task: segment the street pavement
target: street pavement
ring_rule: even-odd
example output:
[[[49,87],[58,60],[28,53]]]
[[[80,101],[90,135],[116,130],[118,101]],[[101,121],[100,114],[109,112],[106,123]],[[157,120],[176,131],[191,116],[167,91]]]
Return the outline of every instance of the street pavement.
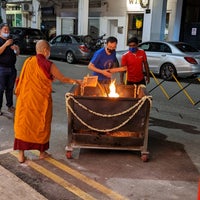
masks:
[[[141,193],[148,193],[149,197],[147,198],[135,198],[137,199],[167,199],[183,199],[185,195],[187,200],[191,200],[196,199],[198,191],[198,182],[200,167],[199,135],[200,126],[199,123],[199,114],[200,110],[192,108],[189,112],[179,108],[175,108],[171,109],[171,105],[167,105],[162,102],[161,104],[155,100],[156,105],[152,107],[150,121],[150,132],[154,131],[165,132],[165,137],[170,141],[176,142],[184,146],[184,149],[189,157],[189,158],[185,158],[185,163],[182,161],[181,165],[185,166],[180,173],[180,178],[182,175],[182,180],[173,180],[173,177],[169,177],[165,180],[159,179],[160,178],[151,181],[147,179],[142,181],[137,178],[135,179],[134,183],[137,189],[135,193],[136,196],[141,196]],[[8,170],[0,166],[0,188],[1,200],[13,199],[18,200],[41,200],[46,198],[43,196]],[[1,136],[5,129],[8,135],[12,130],[12,115],[8,113],[4,110],[4,117],[1,117],[0,121],[1,125],[0,132]],[[176,159],[184,153],[175,148]],[[174,161],[167,155],[160,159],[168,159],[169,164],[173,164]],[[155,162],[156,152],[154,149],[154,155],[152,155],[152,162],[151,159],[148,163]],[[162,140],[151,134],[151,137],[155,139],[155,141],[162,142]],[[133,183],[122,179],[124,185]],[[62,119],[57,116],[54,125]],[[162,143],[159,150],[158,148],[157,155],[162,149]],[[162,188],[168,189],[164,195]],[[12,152],[12,148],[7,150],[8,152]],[[1,155],[7,152],[2,150]],[[188,120],[193,122],[188,125]],[[1,149],[3,149],[3,144],[1,144]],[[152,192],[156,190],[156,195]],[[117,184],[114,188],[118,188]],[[112,185],[114,184],[110,179]],[[168,197],[170,198],[166,198],[166,193]],[[150,145],[156,145],[155,143]],[[128,194],[128,191],[124,192]]]
[[[179,96],[180,101],[185,100],[179,105],[177,98],[170,101],[166,100],[164,96],[153,92],[153,105],[150,112],[149,131],[149,147],[151,152],[150,161],[144,165],[137,161],[136,158],[132,158],[134,162],[129,161],[129,155],[123,157],[124,161],[120,160],[115,163],[107,161],[104,155],[98,154],[100,161],[87,159],[87,154],[80,157],[79,161],[75,160],[73,165],[84,172],[86,168],[89,174],[96,173],[98,178],[105,179],[107,185],[114,190],[119,192],[128,199],[133,200],[172,200],[174,199],[193,200],[197,199],[200,167],[200,153],[199,149],[200,143],[200,105],[192,106],[185,97],[184,94]],[[23,200],[46,199],[41,194],[11,172],[12,171],[1,166],[4,161],[0,160],[0,200],[8,199]],[[64,94],[72,87],[69,85],[64,86],[56,82],[53,86],[54,113],[52,127],[52,131],[58,134],[66,133],[66,127],[65,110],[62,109],[65,107]],[[1,141],[6,141],[7,136],[13,134],[13,116],[6,111],[5,105],[3,108],[4,115],[0,117],[0,131]],[[64,139],[60,138],[53,134],[51,140],[57,141],[56,145],[51,147],[51,153],[58,159],[63,159],[65,155],[61,155],[61,148],[59,144]],[[8,142],[0,143],[0,156],[12,151],[12,138]],[[95,173],[92,166],[100,165],[102,169],[98,169]],[[103,167],[112,175],[104,174]],[[120,167],[120,171],[121,175],[113,168]],[[154,87],[152,79],[149,88]],[[26,167],[26,164],[18,165],[17,167]],[[138,173],[134,174],[135,170]],[[131,170],[129,173],[127,169]]]
[[[0,199],[3,200],[44,200],[47,199],[44,197],[26,183],[24,182],[12,173],[0,165]]]

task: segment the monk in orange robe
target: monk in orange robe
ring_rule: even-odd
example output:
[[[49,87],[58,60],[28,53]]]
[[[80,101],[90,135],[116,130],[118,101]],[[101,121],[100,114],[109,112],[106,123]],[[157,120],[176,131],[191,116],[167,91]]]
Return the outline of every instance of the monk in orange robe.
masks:
[[[49,142],[51,129],[52,113],[52,81],[55,79],[65,83],[79,84],[79,81],[63,76],[55,65],[55,64],[48,60],[48,58],[50,55],[50,47],[49,43],[45,40],[39,40],[36,45],[36,56],[29,57],[24,63],[15,91],[17,98],[15,116],[14,125],[15,137],[14,146],[14,150],[19,150],[18,161],[22,164],[25,160],[24,150],[30,150],[35,149],[40,151],[40,160],[48,155],[46,151],[49,147]]]

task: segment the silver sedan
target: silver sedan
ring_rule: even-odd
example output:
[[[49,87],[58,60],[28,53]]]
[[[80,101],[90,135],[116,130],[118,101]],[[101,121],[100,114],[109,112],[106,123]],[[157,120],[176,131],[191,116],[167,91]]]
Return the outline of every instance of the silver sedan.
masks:
[[[188,77],[193,76],[200,75],[200,51],[197,49],[186,43],[172,41],[174,42],[154,41],[148,41],[139,44],[139,48],[143,49],[146,52],[150,70],[155,74],[159,75],[162,78],[166,80],[171,80],[172,78],[172,74],[173,74],[177,77]],[[119,51],[118,53],[117,51],[117,56],[119,64],[120,64],[122,54],[126,51]]]
[[[69,64],[74,63],[77,61],[85,60],[89,61],[91,58],[93,54],[93,53],[86,45],[83,41],[83,36],[72,35],[68,34],[70,35],[63,34],[65,35],[59,35],[54,38],[50,41],[51,51],[51,58],[63,59],[67,61]]]

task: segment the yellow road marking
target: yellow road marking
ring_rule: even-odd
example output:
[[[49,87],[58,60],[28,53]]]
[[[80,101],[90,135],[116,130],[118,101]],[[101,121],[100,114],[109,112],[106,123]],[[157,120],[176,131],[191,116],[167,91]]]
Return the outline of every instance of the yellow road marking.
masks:
[[[73,193],[79,197],[85,200],[97,200],[94,198],[90,195],[85,192],[72,184],[55,174],[51,172],[43,167],[37,164],[32,161],[28,161],[28,165],[37,171],[51,179],[55,182],[57,183],[69,191]],[[10,153],[16,157],[17,157],[17,154],[14,152],[12,152]]]
[[[57,167],[66,172],[70,174],[80,180],[91,186],[96,189],[100,191],[111,198],[112,199],[122,200],[126,200],[126,198],[122,196],[108,188],[89,178],[75,170],[59,162],[54,159],[50,158],[45,158],[45,160]]]
[[[74,185],[70,183],[62,178],[46,169],[35,163],[31,161],[29,165],[36,170],[42,174],[46,176],[54,181],[65,188],[66,189],[73,193],[79,197],[85,200],[95,200],[95,198],[94,198],[90,195],[85,192]]]
[[[124,197],[108,188],[93,180],[73,169],[65,165],[50,157],[44,159],[47,161],[55,166],[71,175],[97,190],[108,196],[112,199],[122,200],[126,200],[128,199]],[[61,185],[59,182],[61,182],[65,181],[65,180],[54,174],[37,164],[32,161],[28,162],[30,163],[30,166],[41,173],[47,176],[46,174],[50,174],[49,175],[48,177],[53,180],[56,176],[62,180],[62,181],[57,182],[56,180],[54,181]],[[17,155],[16,151],[14,151],[10,153],[16,157],[17,157]],[[34,151],[33,149],[32,153],[38,156],[38,151]],[[69,190],[69,188],[62,185],[65,188]],[[33,167],[33,165],[39,167]],[[38,171],[41,169],[43,169],[42,171]],[[42,173],[44,171],[45,169],[45,173]],[[71,185],[73,184],[67,183]],[[74,187],[76,187],[75,185]],[[89,198],[87,199],[89,200]]]
[[[35,163],[31,161],[30,162],[29,166],[30,166],[42,174],[46,176],[54,181],[65,188],[66,189],[75,194],[81,198],[86,200],[90,199],[91,200],[95,200],[95,198],[94,198],[90,195],[85,192],[72,184],[55,174],[46,169]]]
[[[108,188],[89,178],[75,170],[69,167],[68,166],[61,163],[52,158],[48,157],[49,158],[45,158],[45,160],[57,167],[71,175],[80,180],[91,186],[96,189],[100,191],[111,198],[112,199],[122,200],[126,200],[126,198],[122,196]],[[32,153],[38,156],[38,151],[34,151],[33,149]]]

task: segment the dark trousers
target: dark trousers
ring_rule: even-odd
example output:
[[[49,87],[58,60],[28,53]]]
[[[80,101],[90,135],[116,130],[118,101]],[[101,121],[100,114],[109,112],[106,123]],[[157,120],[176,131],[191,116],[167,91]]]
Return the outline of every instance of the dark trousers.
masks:
[[[10,68],[0,67],[0,109],[2,108],[3,100],[3,95],[5,91],[5,95],[7,103],[6,106],[9,107],[13,106],[13,91],[15,83],[17,72],[15,68]]]
[[[138,82],[135,82],[127,81],[127,85],[135,85],[133,84],[140,85],[141,84],[146,85],[146,83],[145,79],[142,80]]]

